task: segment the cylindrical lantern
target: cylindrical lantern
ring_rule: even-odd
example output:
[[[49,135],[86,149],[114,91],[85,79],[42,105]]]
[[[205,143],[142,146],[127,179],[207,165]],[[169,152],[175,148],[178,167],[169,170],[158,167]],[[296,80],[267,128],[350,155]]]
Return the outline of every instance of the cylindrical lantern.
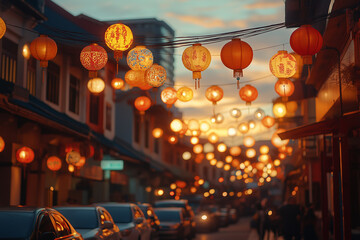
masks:
[[[276,83],[274,89],[275,87],[275,92],[280,96],[282,97],[283,101],[287,101],[288,97],[292,95],[294,93],[295,87],[293,83],[293,82],[288,79],[279,79]]]
[[[18,162],[25,164],[31,163],[34,159],[35,156],[33,150],[31,148],[27,147],[20,147],[16,152],[16,158]]]
[[[238,38],[234,38],[234,39],[223,46],[220,54],[221,60],[226,67],[232,69],[233,71],[233,76],[238,80],[243,76],[243,72],[242,70],[249,66],[252,61],[253,57],[253,51],[249,44],[245,43],[247,42],[242,41]],[[238,83],[238,89],[239,87],[239,81]]]
[[[84,68],[86,68],[89,72],[89,77],[94,79],[97,75],[97,71],[103,68],[106,64],[108,60],[108,56],[106,50],[102,47],[95,43],[92,44],[87,46],[83,48],[80,54],[80,61]]]
[[[244,146],[249,147],[247,148],[252,147],[255,145],[255,141],[254,137],[250,136],[246,136],[245,138],[244,136],[243,142]]]
[[[207,121],[203,121],[201,122],[200,123],[200,131],[204,133],[205,133],[210,130],[211,126],[210,125]]]
[[[3,37],[6,31],[6,25],[3,19],[0,17],[0,39]]]
[[[208,87],[205,93],[206,98],[215,105],[215,104],[223,98],[223,89],[220,87],[216,85],[215,85]]]
[[[31,54],[35,59],[40,60],[40,66],[44,68],[48,67],[48,61],[56,57],[57,51],[57,45],[55,41],[45,35],[39,35],[41,36],[35,39],[31,42],[30,47]]]
[[[262,123],[265,127],[270,128],[273,126],[274,126],[275,122],[275,119],[273,117],[269,116],[265,116],[261,121]]]
[[[273,112],[275,116],[276,117],[281,118],[285,116],[287,111],[286,112],[286,108],[285,104],[281,103],[275,103],[273,107]]]
[[[227,149],[227,148],[226,144],[222,143],[220,143],[219,145],[218,143],[217,149],[220,153],[221,151],[221,153],[226,151]]]
[[[71,165],[75,165],[76,163],[80,161],[81,157],[80,153],[76,151],[73,150],[69,152],[66,155],[66,162]]]
[[[180,132],[183,128],[183,122],[179,119],[175,119],[170,123],[170,127],[172,131],[176,133],[176,132]]]
[[[4,139],[0,136],[0,152],[2,152],[3,151],[5,147],[5,143]]]
[[[208,135],[208,140],[209,142],[214,144],[218,142],[219,140],[219,136],[215,133],[213,132]]]
[[[295,30],[290,37],[290,43],[291,47],[295,52],[303,57],[304,63],[305,64],[312,64],[312,56],[319,52],[322,47],[323,43],[323,39],[320,33],[314,28],[310,25],[302,25],[302,26]]]
[[[255,100],[258,96],[258,92],[256,88],[248,84],[246,85],[240,89],[239,94],[240,98],[247,103],[245,104],[247,105],[251,105],[251,102]]]
[[[231,117],[235,118],[236,119],[240,118],[242,114],[240,109],[236,108],[234,108],[230,110],[230,113]]]
[[[178,138],[175,136],[169,136],[168,141],[170,144],[176,144],[178,142]]]
[[[145,82],[151,86],[154,87],[159,87],[163,85],[165,83],[167,76],[165,68],[157,64],[153,64],[145,73]]]
[[[256,150],[254,148],[250,148],[246,150],[246,154],[245,154],[247,158],[254,158],[256,155]]]
[[[52,156],[47,159],[47,167],[52,171],[56,171],[60,170],[62,166],[62,162],[61,161],[58,157],[54,156]]]
[[[108,27],[105,33],[105,42],[108,47],[112,50],[114,51],[114,57],[117,62],[119,61],[122,56],[122,52],[125,51],[130,48],[130,47],[133,42],[133,35],[131,29],[127,26],[123,24],[118,23],[112,25]]]
[[[102,92],[105,88],[105,82],[100,78],[93,78],[88,81],[87,86],[89,91],[94,94],[98,94]]]
[[[136,98],[134,103],[135,107],[140,113],[142,115],[144,115],[146,110],[148,110],[151,106],[151,99],[145,96],[141,96],[137,98]]]
[[[114,78],[111,82],[111,87],[112,85],[113,89],[118,90],[123,88],[125,84],[124,80],[123,80],[120,78]]]
[[[133,70],[139,70],[144,71],[148,69],[152,66],[153,62],[153,55],[151,51],[144,46],[136,46],[128,52],[127,57],[127,63],[129,67]]]
[[[286,130],[284,129],[278,129],[272,136],[271,141],[274,146],[278,148],[284,145],[287,145],[289,143],[289,139],[283,140],[278,136],[278,133],[284,132]]]
[[[187,87],[181,87],[181,88],[177,90],[177,97],[180,101],[184,102],[188,102],[188,101],[192,100],[193,96],[193,92],[192,89],[191,89]]]
[[[203,152],[203,145],[199,144],[196,144],[193,148],[193,152],[197,154],[199,154]]]
[[[162,137],[163,133],[163,130],[160,128],[154,128],[152,132],[152,134],[154,138],[158,138]]]
[[[233,156],[239,156],[241,153],[241,148],[237,146],[234,146],[229,149],[229,153]]]
[[[161,96],[161,100],[166,104],[168,108],[171,108],[173,104],[177,101],[177,92],[174,88],[170,87],[168,87],[163,90],[162,89]]]
[[[276,77],[280,79],[283,79],[292,77],[296,72],[297,67],[296,58],[291,54],[284,50],[280,51],[278,51],[278,53],[273,56],[270,60],[269,65],[271,73]]]
[[[241,132],[239,133],[246,134],[249,130],[249,126],[247,122],[245,122],[240,124],[239,123],[238,130]]]
[[[208,49],[204,47],[199,44],[194,44],[194,45],[185,49],[182,56],[182,61],[185,67],[189,70],[193,72],[193,78],[195,81],[195,88],[196,90],[200,86],[201,72],[207,69],[210,64],[211,60],[211,55]]]

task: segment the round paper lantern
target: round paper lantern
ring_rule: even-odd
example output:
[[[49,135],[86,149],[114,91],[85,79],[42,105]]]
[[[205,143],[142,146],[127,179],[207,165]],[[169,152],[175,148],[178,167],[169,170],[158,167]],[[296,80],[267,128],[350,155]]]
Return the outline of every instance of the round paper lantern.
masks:
[[[290,55],[287,51],[281,50],[283,51],[278,51],[278,53],[273,56],[270,60],[269,65],[271,73],[276,77],[280,79],[289,78],[293,76],[296,72],[297,66],[296,59],[291,53]]]
[[[241,110],[237,108],[234,108],[230,110],[230,113],[231,117],[235,118],[236,119],[240,118],[242,114],[241,115]]]
[[[274,163],[274,166],[280,166],[281,162],[279,159],[275,159],[273,163]]]
[[[145,96],[141,96],[136,98],[134,103],[135,107],[140,113],[142,115],[144,115],[146,110],[148,110],[151,106],[151,102],[150,98],[149,98]]]
[[[292,49],[298,54],[302,56],[305,65],[306,64],[312,64],[312,55],[314,55],[319,52],[322,47],[323,43],[323,39],[320,33],[314,28],[310,25],[303,25],[297,29],[291,34],[290,39],[290,44]]]
[[[231,167],[229,164],[225,164],[224,166],[224,170],[227,171],[228,171],[232,168]]]
[[[254,146],[255,144],[255,139],[251,136],[246,136],[243,140],[243,142],[244,146],[249,147],[247,148]]]
[[[270,156],[266,154],[263,154],[258,157],[258,161],[261,162],[265,163],[269,162],[270,158]]]
[[[211,161],[210,159],[210,165],[215,166],[217,164],[217,160],[216,159],[212,159]]]
[[[265,127],[270,128],[273,126],[274,126],[275,122],[275,119],[272,117],[267,115],[267,116],[264,117],[261,121],[262,123]]]
[[[52,156],[47,159],[47,167],[52,171],[56,171],[60,170],[62,166],[62,162],[61,161],[58,157],[54,156]]]
[[[210,152],[206,154],[206,159],[210,161],[210,160],[214,159],[215,156],[214,153]]]
[[[287,146],[286,152],[290,157],[292,155],[293,149],[291,146]]]
[[[220,161],[219,160],[216,164],[217,169],[218,168],[222,168],[224,166],[224,162]]]
[[[106,64],[108,60],[108,56],[106,50],[102,47],[95,43],[92,44],[87,46],[83,48],[80,54],[80,61],[84,68],[86,68],[89,72],[89,77],[94,79],[97,75],[97,71],[103,68]]]
[[[210,64],[211,60],[211,55],[208,49],[204,47],[199,44],[194,44],[194,45],[185,49],[182,56],[182,61],[185,67],[189,70],[193,72],[193,78],[195,81],[195,88],[196,90],[199,86],[200,88],[201,71],[203,71],[207,69]]]
[[[259,120],[260,120],[265,116],[265,112],[261,109],[260,108],[256,110],[254,114],[254,117]]]
[[[234,127],[229,127],[227,130],[227,132],[228,136],[233,137],[237,135],[237,129]]]
[[[154,87],[159,87],[163,85],[166,80],[167,76],[165,68],[157,64],[153,64],[145,73],[145,82],[151,86]]]
[[[118,90],[123,88],[125,84],[124,80],[123,80],[120,78],[115,78],[111,81],[111,85],[113,89]]]
[[[80,153],[76,151],[73,150],[71,151],[66,154],[66,158],[65,158],[67,163],[71,165],[75,165],[76,163],[80,161],[81,157]]]
[[[226,151],[227,149],[227,148],[226,144],[222,143],[220,143],[219,145],[218,143],[217,149],[220,153],[221,151],[221,153]]]
[[[279,146],[278,151],[283,153],[287,153],[287,147],[288,146],[284,145],[280,147]]]
[[[200,144],[198,144],[193,147],[193,152],[197,154],[199,154],[203,152],[203,146]]]
[[[285,104],[281,103],[275,103],[273,107],[273,112],[275,116],[276,117],[281,118],[285,116],[286,114],[286,108]]]
[[[258,92],[256,88],[252,86],[247,84],[248,85],[246,85],[240,89],[239,94],[240,98],[247,103],[245,104],[247,105],[251,105],[251,102],[255,100],[258,96]]]
[[[162,89],[161,96],[161,100],[166,104],[168,108],[171,108],[173,104],[177,101],[177,92],[174,88],[170,87],[168,87],[163,90]]]
[[[148,69],[152,66],[153,62],[153,55],[151,51],[144,46],[136,46],[128,52],[127,57],[127,63],[129,67],[133,70],[140,70],[144,71]]]
[[[31,54],[35,59],[40,60],[40,66],[44,68],[48,67],[48,61],[56,57],[57,51],[57,45],[55,41],[45,35],[39,35],[41,36],[35,39],[31,42],[30,47]]]
[[[125,75],[125,80],[130,86],[137,87],[143,80],[144,82],[145,73],[146,72],[142,71],[129,70]]]
[[[163,133],[163,130],[160,128],[154,128],[152,132],[152,134],[154,138],[158,138],[162,137]]]
[[[204,146],[204,150],[202,150],[206,153],[213,152],[214,151],[214,147],[213,144],[209,143],[205,143]]]
[[[241,148],[237,146],[234,146],[229,149],[229,153],[233,156],[239,156],[241,153]]]
[[[220,113],[219,113],[215,115],[216,123],[220,124],[221,123],[224,121],[224,116]]]
[[[28,44],[24,44],[22,51],[22,54],[24,58],[28,60],[29,58],[30,60],[31,55],[30,48]],[[1,36],[0,38],[1,40]]]
[[[197,137],[191,137],[190,139],[190,143],[194,145],[195,145],[199,143],[199,138]]]
[[[250,148],[246,150],[246,154],[245,154],[247,158],[254,158],[256,155],[256,150],[252,148]]]
[[[289,139],[283,140],[278,136],[278,133],[284,132],[286,130],[284,129],[278,129],[272,136],[271,141],[274,146],[278,148],[284,145],[287,145],[289,143]]]
[[[123,24],[118,23],[112,25],[108,27],[105,33],[105,42],[108,47],[112,50],[114,51],[114,57],[116,60],[118,62],[122,56],[122,52],[130,48],[130,47],[133,42],[133,35],[131,29],[127,26]]]
[[[249,130],[249,126],[247,122],[245,122],[240,124],[239,123],[238,130],[241,132],[239,133],[246,134]]]
[[[213,132],[208,135],[208,140],[209,142],[214,144],[218,142],[219,140],[219,136],[215,133]]]
[[[105,88],[105,82],[100,78],[93,78],[88,81],[87,86],[89,91],[94,94],[98,94],[102,92]]]
[[[243,72],[242,70],[249,66],[252,61],[253,57],[253,53],[252,49],[249,44],[245,43],[247,42],[242,41],[238,38],[234,38],[229,42],[225,44],[221,50],[220,56],[223,63],[226,67],[232,69],[233,71],[233,76],[238,80],[243,76]],[[238,89],[239,87],[239,80],[238,82]]]
[[[176,132],[180,132],[183,128],[183,122],[179,119],[175,119],[170,123],[170,127],[172,131],[176,133]]]
[[[248,121],[249,129],[253,129],[257,126],[256,125],[255,121],[251,120],[249,122]]]
[[[208,87],[205,93],[206,98],[215,105],[215,104],[223,98],[223,89],[220,87],[216,85],[215,85]]]
[[[0,152],[2,152],[3,151],[5,147],[5,143],[4,139],[0,136]]]
[[[168,141],[170,144],[176,144],[178,142],[178,138],[175,136],[169,136]]]
[[[185,188],[187,184],[185,183],[187,182],[182,181],[178,181],[180,180],[176,181],[176,185],[180,188]]]
[[[229,155],[225,157],[225,162],[227,163],[231,163],[233,159],[233,157]]]
[[[74,173],[75,168],[73,164],[72,166],[71,163],[68,167],[68,171],[72,173],[73,171]]]
[[[188,102],[188,101],[192,100],[193,96],[193,92],[190,88],[186,87],[181,87],[181,88],[177,90],[177,97],[180,101],[184,102]]]
[[[198,130],[200,129],[200,125],[198,121],[194,119],[190,119],[192,120],[189,120],[187,125],[189,130],[193,131],[194,130]]]
[[[233,159],[232,163],[231,164],[234,168],[238,168],[240,164],[239,160],[237,159]]]
[[[199,137],[201,135],[201,131],[199,130],[189,130],[192,136]]]
[[[185,135],[188,130],[187,124],[183,122],[182,123],[182,127],[180,131],[177,133],[181,136]]]
[[[209,123],[205,121],[201,121],[203,122],[200,122],[200,131],[204,133],[205,133],[210,130],[211,127]]]
[[[293,83],[293,82],[288,79],[279,79],[276,83],[274,89],[275,87],[275,92],[280,96],[282,97],[284,101],[287,101],[288,97],[292,95],[294,93],[295,87]]]
[[[182,154],[182,158],[185,160],[190,160],[192,155],[191,154],[191,153],[187,151]]]
[[[27,164],[32,162],[33,161],[35,156],[33,150],[31,148],[27,147],[20,147],[16,152],[16,157],[17,161],[23,164]]]
[[[286,154],[284,153],[279,153],[278,156],[280,160],[284,160],[286,158]]]
[[[268,154],[269,152],[269,147],[266,145],[262,145],[262,147],[261,145],[259,150],[261,154]]]
[[[6,31],[6,25],[3,19],[1,17],[0,20],[0,39],[3,37]]]
[[[74,163],[74,165],[75,167],[80,168],[84,166],[86,162],[86,157],[82,156],[81,156],[79,161],[76,163]]]

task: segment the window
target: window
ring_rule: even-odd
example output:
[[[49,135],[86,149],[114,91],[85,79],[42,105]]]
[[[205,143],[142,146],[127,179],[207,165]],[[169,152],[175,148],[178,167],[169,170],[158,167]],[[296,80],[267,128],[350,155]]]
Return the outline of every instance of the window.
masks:
[[[70,75],[69,95],[69,111],[75,113],[75,114],[79,114],[79,104],[80,86],[80,79],[79,79],[72,75]]]
[[[154,152],[158,154],[159,152],[159,147],[160,141],[159,143],[159,138],[154,138]]]
[[[18,49],[18,45],[10,40],[6,38],[2,38],[2,46],[1,67],[1,78],[9,82],[15,83],[16,77],[17,54]]]
[[[106,104],[106,123],[105,125],[107,126],[105,126],[107,130],[111,131],[112,127],[112,108],[111,104],[107,103]]]
[[[150,124],[148,120],[146,120],[145,123],[145,148],[149,148],[149,140],[150,140],[149,138]]]
[[[31,95],[35,95],[36,93],[36,59],[32,57],[27,61],[27,74],[26,79],[27,77],[27,82],[26,87]]]
[[[51,61],[48,62],[47,75],[46,94],[46,100],[57,105],[59,104],[59,97],[60,77],[60,68],[58,65]]]
[[[90,123],[97,125],[99,124],[99,115],[100,99],[100,95],[90,94],[90,102],[89,119]]]
[[[38,239],[40,239],[43,233],[47,233],[51,232],[55,234],[56,232],[54,227],[49,216],[50,215],[45,214],[41,219],[41,221],[39,225],[38,232]]]
[[[134,122],[134,139],[136,143],[140,143],[140,118],[138,114],[135,114],[134,119],[135,117]]]

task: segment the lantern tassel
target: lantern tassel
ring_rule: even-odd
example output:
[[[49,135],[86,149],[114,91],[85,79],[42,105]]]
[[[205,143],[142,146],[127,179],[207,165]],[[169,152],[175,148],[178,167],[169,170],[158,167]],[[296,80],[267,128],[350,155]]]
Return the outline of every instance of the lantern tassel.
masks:
[[[46,83],[45,82],[45,68],[42,68],[42,84]]]
[[[195,90],[197,90],[197,79],[193,79],[195,80]]]
[[[241,88],[240,87],[239,77],[238,79],[237,77],[237,89]]]
[[[200,87],[200,77],[198,80],[198,90]]]

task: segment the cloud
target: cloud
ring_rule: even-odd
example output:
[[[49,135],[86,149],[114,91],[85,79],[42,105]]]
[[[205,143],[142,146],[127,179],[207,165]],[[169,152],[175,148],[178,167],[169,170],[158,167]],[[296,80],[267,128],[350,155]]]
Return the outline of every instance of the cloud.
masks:
[[[243,6],[243,8],[251,10],[263,9],[276,8],[282,7],[284,6],[284,2],[282,1],[275,2],[271,1],[272,2],[259,2],[253,3],[246,5]]]

